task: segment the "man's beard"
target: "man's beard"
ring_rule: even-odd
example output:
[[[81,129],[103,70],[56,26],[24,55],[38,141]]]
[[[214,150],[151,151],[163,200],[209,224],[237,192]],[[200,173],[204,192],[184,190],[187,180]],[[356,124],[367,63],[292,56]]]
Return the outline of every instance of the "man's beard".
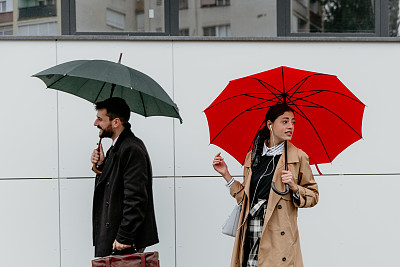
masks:
[[[98,136],[101,138],[110,138],[112,137],[114,133],[111,125],[109,125],[106,129],[102,129],[102,128],[98,126],[99,129],[102,130],[100,135]]]

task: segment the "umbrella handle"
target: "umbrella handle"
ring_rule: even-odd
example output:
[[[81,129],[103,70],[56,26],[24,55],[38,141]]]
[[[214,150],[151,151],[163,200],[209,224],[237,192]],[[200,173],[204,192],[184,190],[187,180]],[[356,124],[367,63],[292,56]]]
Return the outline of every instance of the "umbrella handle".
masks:
[[[287,195],[285,194],[289,193],[289,185],[287,184],[285,184],[285,191],[283,192],[279,191],[275,186],[275,184],[273,181],[271,184],[271,189],[272,187],[273,191],[279,195]]]
[[[279,191],[275,186],[275,184],[272,180],[271,187],[275,193],[277,193],[279,195],[285,195],[289,193],[289,185],[287,184],[285,184],[285,191],[283,192]],[[287,153],[287,141],[285,141],[284,145],[284,149],[285,155],[284,153],[285,161],[285,170],[288,170],[288,166]]]
[[[101,170],[100,172],[97,168],[96,164],[94,162],[93,164],[93,168],[92,166],[93,171],[97,174],[101,174],[102,172]],[[97,149],[98,152],[100,152],[100,147],[102,138],[100,138]]]

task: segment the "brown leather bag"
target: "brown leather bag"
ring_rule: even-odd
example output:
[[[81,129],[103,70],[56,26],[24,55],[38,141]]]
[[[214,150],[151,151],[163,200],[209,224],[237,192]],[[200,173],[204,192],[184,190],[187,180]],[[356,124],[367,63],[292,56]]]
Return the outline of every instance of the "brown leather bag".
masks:
[[[92,260],[92,267],[159,267],[159,257],[158,252],[147,252],[145,253],[138,253],[122,255],[112,255]]]

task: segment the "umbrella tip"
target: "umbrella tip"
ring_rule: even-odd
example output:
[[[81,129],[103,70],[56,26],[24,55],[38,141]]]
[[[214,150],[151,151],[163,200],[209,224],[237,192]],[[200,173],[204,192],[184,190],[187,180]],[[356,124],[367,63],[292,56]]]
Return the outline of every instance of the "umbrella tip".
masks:
[[[119,58],[118,63],[121,63],[122,56],[122,52],[121,51]]]

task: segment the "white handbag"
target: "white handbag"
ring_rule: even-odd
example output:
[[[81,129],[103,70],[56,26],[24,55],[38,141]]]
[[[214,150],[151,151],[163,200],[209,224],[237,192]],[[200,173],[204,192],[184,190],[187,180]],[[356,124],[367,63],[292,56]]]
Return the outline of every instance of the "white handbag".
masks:
[[[230,236],[235,237],[238,229],[238,224],[241,211],[242,207],[242,202],[238,203],[240,204],[235,205],[235,206],[232,212],[222,227],[222,233]]]

